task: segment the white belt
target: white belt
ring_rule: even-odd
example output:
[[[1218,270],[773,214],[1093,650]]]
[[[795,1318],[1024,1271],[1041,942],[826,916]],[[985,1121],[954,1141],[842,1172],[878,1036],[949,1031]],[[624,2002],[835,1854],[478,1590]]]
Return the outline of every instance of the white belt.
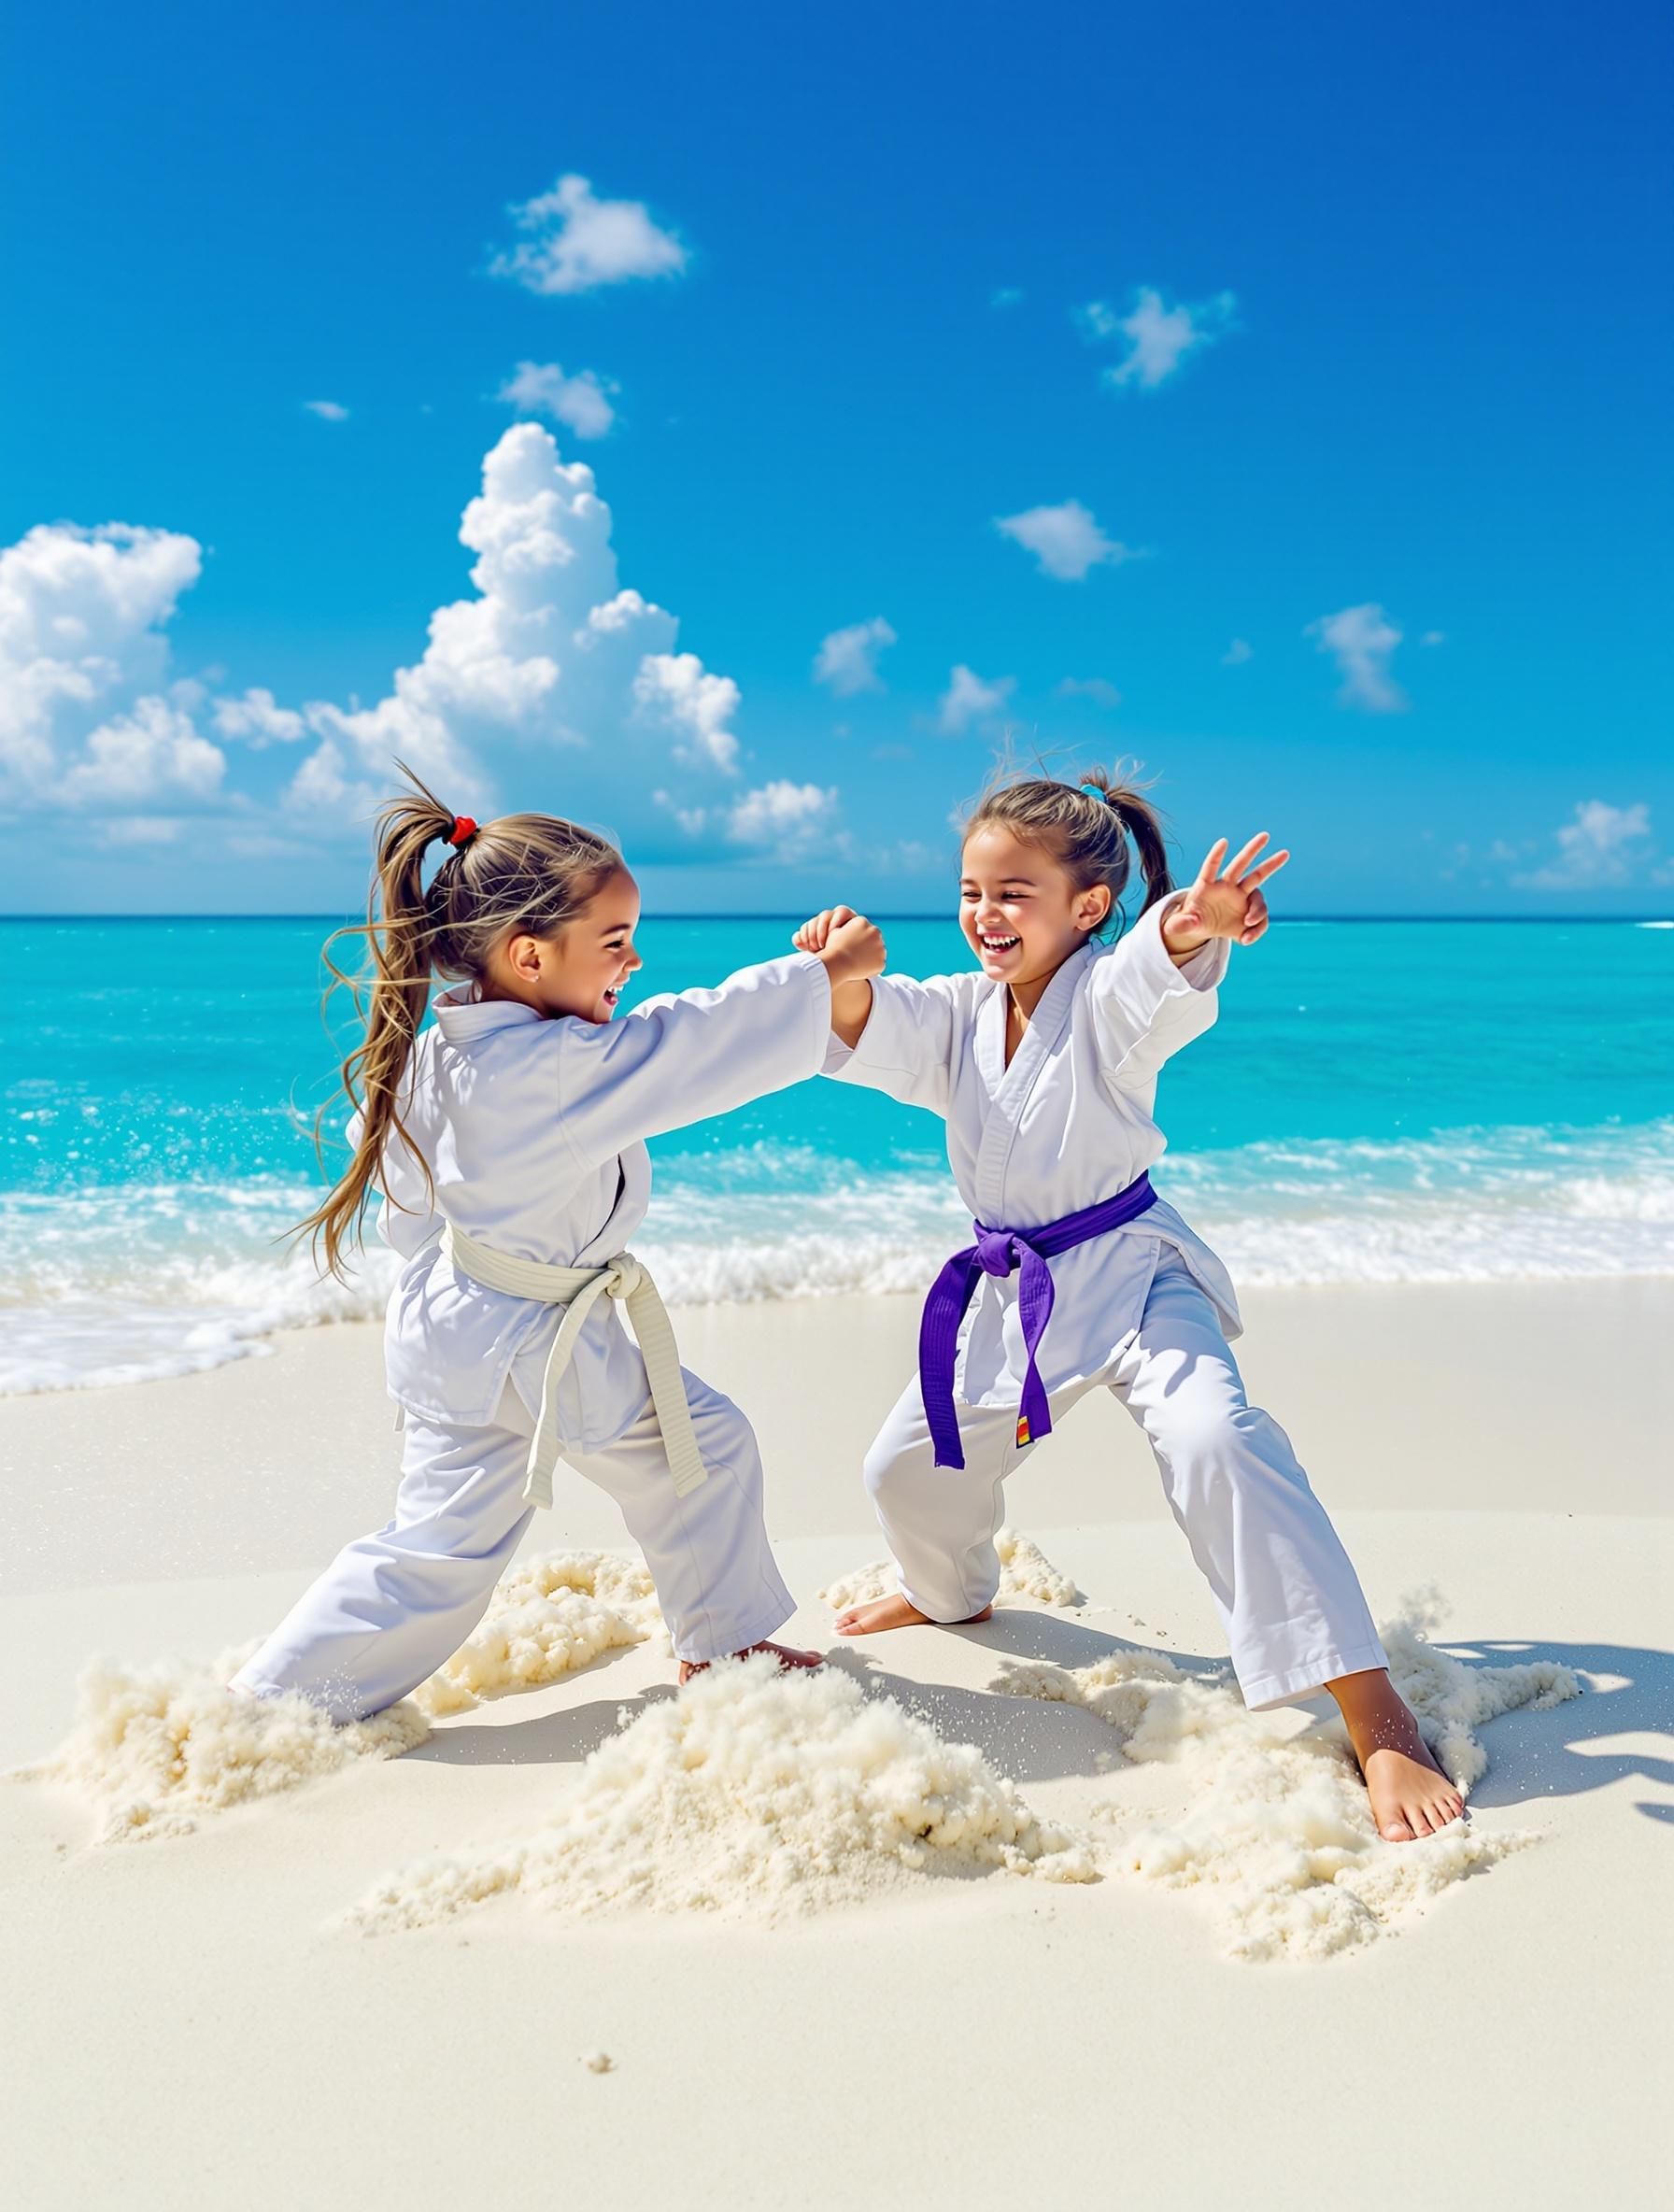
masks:
[[[514,1257],[488,1247],[448,1223],[441,1240],[441,1255],[450,1266],[495,1291],[563,1308],[563,1317],[546,1366],[536,1431],[530,1450],[524,1499],[544,1508],[552,1505],[552,1471],[560,1453],[555,1394],[587,1316],[603,1294],[624,1302],[643,1356],[676,1496],[685,1496],[707,1480],[687,1399],[674,1335],[663,1302],[646,1269],[628,1252],[592,1268],[563,1268]]]

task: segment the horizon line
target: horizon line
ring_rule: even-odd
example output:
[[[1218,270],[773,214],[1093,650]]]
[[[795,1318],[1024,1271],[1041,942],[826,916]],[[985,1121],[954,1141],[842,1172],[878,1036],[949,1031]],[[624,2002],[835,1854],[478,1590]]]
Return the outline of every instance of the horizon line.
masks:
[[[1592,926],[1660,924],[1674,927],[1674,913],[1549,915],[1435,913],[1429,914],[1298,914],[1271,916],[1270,926],[1281,927],[1287,923],[1410,926],[1442,923],[1549,926],[1561,924]],[[311,922],[344,927],[344,917],[331,913],[296,911],[228,913],[146,913],[108,912],[0,913],[0,923],[104,922]],[[785,921],[807,918],[802,907],[780,910],[671,911],[641,915],[642,922],[713,922]],[[944,921],[957,928],[957,920],[943,909],[868,913],[868,918],[879,923]],[[362,926],[358,915],[348,927]]]

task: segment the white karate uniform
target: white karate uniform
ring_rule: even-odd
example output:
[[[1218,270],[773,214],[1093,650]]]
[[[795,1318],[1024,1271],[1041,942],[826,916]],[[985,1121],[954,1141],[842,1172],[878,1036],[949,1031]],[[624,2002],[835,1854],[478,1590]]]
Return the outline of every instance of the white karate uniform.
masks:
[[[1055,1303],[1036,1360],[1054,1420],[1095,1385],[1111,1387],[1146,1429],[1175,1515],[1213,1588],[1245,1701],[1253,1709],[1312,1696],[1334,1677],[1386,1664],[1354,1569],[1280,1426],[1247,1400],[1227,1340],[1242,1329],[1226,1267],[1163,1199],[1127,1224],[1049,1259]],[[1111,947],[1090,943],[1062,966],[1045,990],[1008,1067],[1004,1056],[1008,991],[976,971],[918,982],[892,975],[874,980],[869,1023],[852,1052],[833,1037],[824,1071],[943,1114],[957,1187],[977,1222],[1026,1233],[1112,1198],[1159,1160],[1167,1143],[1154,1118],[1156,1085],[1163,1061],[1212,1025],[1229,948],[1216,940],[1177,968],[1160,937],[1166,900],[1149,910]],[[992,1538],[1003,1517],[1003,1479],[1038,1444],[1016,1441],[1027,1356],[1015,1275],[980,1278],[959,1334],[953,1391],[966,1468],[936,1468],[917,1376],[909,1382],[867,1456],[864,1477],[911,1602],[934,1620],[964,1619],[992,1600],[1000,1574]]]
[[[554,1267],[600,1267],[619,1255],[645,1215],[651,1184],[645,1140],[817,1073],[830,1039],[830,994],[824,964],[799,953],[735,974],[717,988],[651,1000],[607,1025],[544,1017],[518,1001],[476,1001],[469,987],[445,993],[417,1042],[403,1090],[403,1118],[433,1178],[433,1206],[418,1161],[397,1136],[384,1150],[378,1230],[405,1261],[388,1305],[385,1338],[388,1384],[404,1427],[402,1484],[385,1529],[348,1546],[234,1680],[259,1695],[300,1690],[342,1720],[378,1710],[417,1685],[449,1656],[480,1617],[532,1515],[522,1495],[548,1355],[562,1318],[560,1307],[490,1289],[448,1264],[439,1241],[447,1222],[501,1254]],[[597,1299],[553,1394],[562,1459],[617,1497],[645,1556],[679,1657],[705,1661],[768,1638],[795,1609],[765,1538],[760,1458],[747,1420],[728,1399],[681,1370],[707,1478],[683,1496],[675,1492],[643,1359],[613,1297]]]

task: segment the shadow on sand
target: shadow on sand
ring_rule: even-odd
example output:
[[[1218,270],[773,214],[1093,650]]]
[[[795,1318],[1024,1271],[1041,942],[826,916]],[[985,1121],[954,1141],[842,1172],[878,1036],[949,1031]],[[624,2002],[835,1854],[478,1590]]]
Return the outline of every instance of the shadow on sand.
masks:
[[[1479,1808],[1512,1807],[1545,1796],[1575,1795],[1632,1778],[1674,1793],[1674,1652],[1632,1646],[1475,1639],[1449,1635],[1434,1638],[1439,1649],[1468,1664],[1501,1666],[1541,1657],[1570,1666],[1583,1679],[1584,1699],[1544,1710],[1516,1709],[1488,1723],[1491,1767],[1470,1794]],[[996,1768],[1018,1782],[1098,1774],[1114,1748],[1109,1729],[1085,1709],[905,1678],[889,1670],[878,1644],[841,1641],[830,1647],[829,1663],[930,1723],[947,1739],[973,1743]],[[674,1689],[666,1684],[508,1723],[487,1725],[465,1717],[445,1723],[407,1758],[460,1765],[576,1763]],[[994,1660],[1021,1659],[1081,1668],[1108,1654],[1155,1650],[1052,1612],[1002,1609],[986,1623],[943,1631],[992,1654]],[[1226,1659],[1168,1651],[1182,1671],[1209,1680],[1226,1676]],[[1674,1829],[1673,1798],[1637,1800],[1636,1810]],[[580,1675],[602,1675],[628,1652],[605,1653]],[[1334,1724],[1327,1703],[1318,1700],[1318,1725]],[[1667,1753],[1648,1747],[1649,1737],[1667,1746]]]

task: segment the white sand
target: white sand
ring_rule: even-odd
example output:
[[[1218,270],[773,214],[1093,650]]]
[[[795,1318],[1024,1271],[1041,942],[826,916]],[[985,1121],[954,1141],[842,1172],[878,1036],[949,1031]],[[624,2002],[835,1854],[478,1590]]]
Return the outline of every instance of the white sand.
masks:
[[[1674,1292],[1639,1283],[1515,1296],[1374,1293],[1253,1297],[1242,1365],[1297,1440],[1384,1618],[1432,1580],[1454,1609],[1395,1655],[1448,1764],[1471,1780],[1469,1836],[1394,1848],[1369,1840],[1338,1735],[1300,1714],[1248,1717],[1217,1683],[1225,1653],[1208,1595],[1119,1411],[1080,1409],[1006,1500],[1035,1545],[1018,1584],[1072,1577],[1081,1605],[1010,1597],[981,1628],[908,1631],[848,1647],[791,1726],[776,1682],[758,1725],[723,1732],[738,1773],[680,1765],[703,1730],[704,1701],[669,1695],[673,1666],[607,1504],[571,1484],[477,1638],[413,1703],[414,1748],[316,1767],[305,1719],[294,1751],[235,1757],[207,1661],[270,1627],[332,1545],[383,1517],[393,1461],[373,1331],[311,1331],[268,1359],[176,1383],[0,1405],[0,1474],[20,1511],[0,1620],[0,1761],[38,1761],[69,1738],[59,1780],[0,1788],[7,2004],[0,2010],[0,2134],[11,2194],[35,2208],[467,2206],[546,2190],[690,2206],[950,2206],[1019,2196],[1073,2206],[1133,2194],[1177,2208],[1292,2205],[1299,2191],[1375,2191],[1390,2140],[1367,2114],[1412,2116],[1399,2156],[1432,2160],[1424,2186],[1527,2212],[1654,2199],[1666,2086],[1665,1993],[1674,1968],[1674,1558],[1667,1491]],[[788,1636],[829,1643],[828,1592],[878,1544],[858,1480],[858,1454],[911,1362],[911,1301],[680,1316],[684,1354],[759,1418],[782,1565],[804,1605]],[[369,1940],[348,1915],[437,1862],[476,1871],[519,1865],[483,1904]],[[1102,1879],[1012,1879],[1003,1855],[1028,1837],[1086,1837]],[[915,1832],[934,1800],[966,1822],[972,1865]],[[894,1745],[883,1764],[809,1758],[855,1731]],[[92,1651],[124,1656],[78,1721],[75,1679]],[[774,1897],[774,1824],[793,1881],[829,1909],[794,1911]],[[131,1825],[169,1838],[143,1851],[91,1848]],[[692,1878],[728,1907],[684,1908]],[[585,1876],[608,1907],[576,1910]]]
[[[871,1698],[836,1668],[791,1675],[765,1657],[718,1664],[676,1696],[661,1699],[591,1755],[547,1823],[495,1850],[431,1860],[382,1880],[350,1918],[371,1932],[417,1927],[449,1919],[498,1893],[515,1892],[568,1919],[633,1909],[773,1919],[860,1901],[899,1888],[901,1874],[1011,1872],[1071,1881],[1094,1879],[1092,1855],[1077,1837],[1039,1822],[1016,1792],[969,1745],[951,1745],[887,1696]]]

